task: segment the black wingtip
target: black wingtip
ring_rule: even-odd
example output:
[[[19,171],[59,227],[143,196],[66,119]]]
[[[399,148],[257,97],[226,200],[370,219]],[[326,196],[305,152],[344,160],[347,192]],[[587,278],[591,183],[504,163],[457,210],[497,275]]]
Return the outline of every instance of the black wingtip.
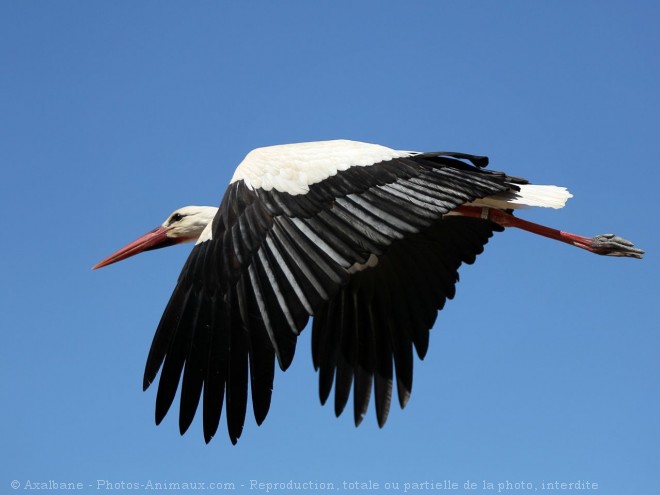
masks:
[[[402,380],[397,378],[397,393],[399,404],[401,409],[405,408],[410,398],[411,394],[412,382],[412,377],[406,383]]]
[[[215,437],[219,424],[220,413],[210,415],[208,411],[207,405],[205,402],[204,406],[203,425],[203,430],[204,440],[207,445],[211,440]]]
[[[189,428],[192,423],[193,418],[192,417],[188,417],[185,415],[180,414],[179,419],[179,431],[181,436],[182,436],[187,432]]]
[[[398,394],[399,404],[400,404],[400,408],[403,409],[405,408],[409,400],[411,395],[409,391],[406,392]]]
[[[321,405],[324,406],[328,400],[331,389],[321,389],[320,387],[319,392],[319,397]]]
[[[172,401],[163,394],[159,393],[156,398],[155,419],[156,425],[159,425],[163,420],[167,414],[171,406]]]
[[[259,427],[265,420],[268,414],[270,405],[270,399],[269,397],[267,404],[260,405],[258,406],[253,400],[253,409],[255,420]]]

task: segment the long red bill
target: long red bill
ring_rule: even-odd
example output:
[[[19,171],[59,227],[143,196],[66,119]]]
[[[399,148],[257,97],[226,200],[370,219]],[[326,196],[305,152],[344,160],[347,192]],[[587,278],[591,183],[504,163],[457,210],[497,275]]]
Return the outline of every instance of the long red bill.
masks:
[[[166,228],[159,226],[109,256],[92,267],[93,270],[115,263],[145,251],[156,249],[172,245],[177,243],[177,239],[168,237]]]

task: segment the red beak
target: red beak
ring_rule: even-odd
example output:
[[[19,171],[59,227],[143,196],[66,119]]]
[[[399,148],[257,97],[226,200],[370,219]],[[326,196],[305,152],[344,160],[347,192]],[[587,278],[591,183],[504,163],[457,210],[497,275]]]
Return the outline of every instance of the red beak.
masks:
[[[125,259],[145,251],[156,249],[172,245],[181,241],[179,239],[168,237],[166,228],[159,226],[119,250],[92,267],[92,269],[97,269]]]

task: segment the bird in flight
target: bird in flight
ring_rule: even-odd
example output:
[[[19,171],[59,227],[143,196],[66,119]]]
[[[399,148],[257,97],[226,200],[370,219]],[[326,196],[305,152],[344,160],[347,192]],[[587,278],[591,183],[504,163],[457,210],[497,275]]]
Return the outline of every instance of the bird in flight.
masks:
[[[361,424],[373,392],[378,425],[383,426],[388,416],[394,387],[402,409],[410,397],[413,378],[413,350],[421,360],[427,353],[430,329],[447,299],[453,299],[461,263],[472,264],[492,235],[512,226],[602,255],[641,258],[644,252],[623,238],[610,234],[584,237],[528,222],[513,215],[514,210],[529,207],[562,208],[571,194],[563,187],[529,184],[527,180],[485,169],[488,158],[460,153],[399,151],[378,145],[346,140],[336,140],[256,148],[238,165],[219,207],[189,206],[176,210],[158,227],[96,264],[94,270],[146,251],[185,242],[195,242],[157,328],[147,360],[142,387],[146,390],[160,372],[155,413],[157,425],[165,417],[181,384],[179,423],[181,435],[189,428],[201,400],[205,442],[216,434],[224,405],[229,438],[235,445],[242,432],[247,409],[249,383],[255,420],[260,426],[269,411],[276,363],[285,371],[293,360],[297,338],[312,316],[312,359],[318,373],[320,401],[326,403],[334,384],[334,406],[337,417],[345,409],[352,388],[355,425]]]

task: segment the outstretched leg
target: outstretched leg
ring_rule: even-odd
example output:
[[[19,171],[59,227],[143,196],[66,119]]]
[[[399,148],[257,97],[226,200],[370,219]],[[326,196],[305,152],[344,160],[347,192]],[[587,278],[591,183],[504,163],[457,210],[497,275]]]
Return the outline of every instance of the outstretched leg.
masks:
[[[611,256],[642,258],[645,251],[635,248],[633,243],[613,234],[602,234],[590,238],[554,229],[518,218],[504,211],[495,208],[468,206],[461,206],[451,211],[449,215],[457,215],[487,219],[504,227],[514,227],[575,246],[597,254]]]

